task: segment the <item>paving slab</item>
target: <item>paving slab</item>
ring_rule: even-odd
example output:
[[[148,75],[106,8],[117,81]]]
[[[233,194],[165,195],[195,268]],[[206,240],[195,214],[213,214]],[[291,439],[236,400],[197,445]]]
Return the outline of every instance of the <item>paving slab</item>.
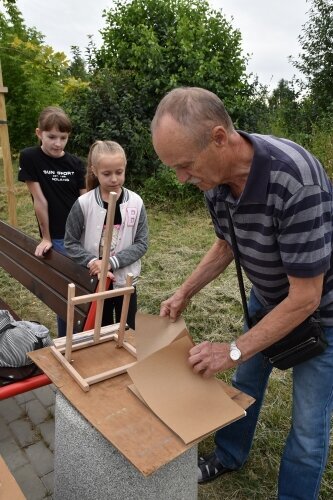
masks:
[[[37,390],[32,391],[36,397],[45,408],[51,407],[54,403],[55,399],[55,389],[53,385],[48,385],[43,387],[42,387]]]
[[[20,467],[28,463],[29,461],[24,452],[17,443],[14,438],[10,437],[5,440],[0,441],[0,453],[7,464],[10,470],[13,472]]]
[[[46,444],[52,452],[54,449],[55,427],[54,419],[50,417],[50,419],[44,422],[37,426],[37,428]]]
[[[43,483],[36,473],[36,472],[31,464],[27,464],[17,470],[16,469],[14,476],[22,491],[28,500],[43,500],[49,496],[51,492],[49,490]]]
[[[11,471],[27,500],[52,500],[54,485],[54,476],[53,472],[54,464],[53,452],[54,448],[54,433],[55,427],[53,418],[55,398],[55,390],[46,385],[46,390],[42,388],[0,401],[0,453]]]
[[[4,418],[0,416],[0,441],[2,441],[10,437],[11,437],[11,433],[7,423],[4,419]]]
[[[26,406],[26,411],[28,416],[35,426],[43,422],[48,419],[50,415],[48,411],[37,398],[26,403],[25,408]]]
[[[26,419],[19,419],[9,423],[9,427],[13,435],[17,440],[19,444],[23,448],[32,444],[36,441],[37,437],[36,436],[36,432],[30,420]]]
[[[54,461],[52,452],[50,450],[45,444],[42,440],[30,446],[25,449],[30,462],[34,468],[37,473],[39,477],[43,476],[47,474],[53,470]]]
[[[23,416],[24,415],[24,411],[19,405],[14,398],[8,398],[10,399],[1,400],[0,403],[0,416],[2,416],[7,423],[11,422]]]

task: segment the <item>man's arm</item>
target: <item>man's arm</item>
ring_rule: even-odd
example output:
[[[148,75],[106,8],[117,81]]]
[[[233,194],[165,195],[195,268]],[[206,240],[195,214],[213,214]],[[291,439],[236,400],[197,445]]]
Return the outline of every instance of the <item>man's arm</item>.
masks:
[[[233,253],[231,248],[225,240],[217,239],[205,255],[197,267],[176,292],[168,299],[161,303],[160,316],[170,316],[171,320],[175,321],[188,304],[189,300],[205,286],[212,281],[224,271],[233,259]]]
[[[52,246],[52,245],[49,227],[48,203],[44,195],[40,186],[39,182],[27,181],[26,180],[26,184],[33,198],[34,209],[39,223],[40,229],[42,236],[42,240],[37,246],[35,251],[35,255],[40,257],[44,255]]]
[[[279,340],[289,333],[317,309],[320,303],[322,292],[324,275],[323,274],[312,278],[297,278],[288,276],[290,285],[288,296],[250,330],[242,335],[237,340],[237,345],[242,354],[242,361],[245,361],[251,357]],[[195,373],[201,372],[205,378],[212,376],[218,372],[224,371],[237,365],[231,360],[229,355],[230,343],[214,343],[204,342],[192,348],[190,352],[189,362]]]

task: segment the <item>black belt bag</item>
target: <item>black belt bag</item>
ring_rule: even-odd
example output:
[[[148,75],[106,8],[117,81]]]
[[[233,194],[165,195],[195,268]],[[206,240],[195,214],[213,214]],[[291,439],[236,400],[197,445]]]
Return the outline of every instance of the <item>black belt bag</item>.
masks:
[[[283,370],[290,368],[310,359],[324,352],[328,344],[322,327],[320,323],[319,311],[316,311],[288,334],[278,341],[261,352],[274,367]],[[259,321],[273,309],[271,308],[265,308],[251,318],[251,326],[255,325]]]
[[[261,352],[274,367],[283,370],[290,368],[310,359],[324,352],[328,344],[325,337],[323,329],[320,323],[319,311],[316,311],[286,336],[267,348]],[[244,284],[242,274],[237,243],[232,220],[229,209],[228,203],[225,202],[226,209],[236,268],[245,319],[250,328],[272,310],[272,307],[264,308],[252,318],[249,317]]]

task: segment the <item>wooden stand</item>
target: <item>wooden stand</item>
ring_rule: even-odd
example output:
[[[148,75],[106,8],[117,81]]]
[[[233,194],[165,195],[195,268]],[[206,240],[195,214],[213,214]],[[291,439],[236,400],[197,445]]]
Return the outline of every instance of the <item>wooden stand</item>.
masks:
[[[130,296],[134,291],[134,287],[132,286],[133,276],[128,274],[125,287],[112,290],[105,290],[108,270],[108,264],[109,260],[117,195],[116,193],[110,193],[108,210],[106,224],[101,271],[98,290],[96,293],[75,297],[75,285],[71,283],[68,287],[67,324],[66,337],[55,340],[51,350],[53,354],[84,391],[89,391],[90,385],[126,372],[135,362],[124,365],[86,378],[82,377],[79,373],[73,366],[71,357],[72,351],[92,346],[104,342],[113,340],[117,341],[117,347],[123,347],[127,350],[134,356],[136,356],[136,352],[135,348],[124,340]],[[74,324],[74,306],[80,304],[97,301],[94,329],[76,334],[73,334]],[[110,325],[106,327],[101,327],[104,303],[105,299],[119,296],[123,296],[123,302],[120,323],[115,325]]]

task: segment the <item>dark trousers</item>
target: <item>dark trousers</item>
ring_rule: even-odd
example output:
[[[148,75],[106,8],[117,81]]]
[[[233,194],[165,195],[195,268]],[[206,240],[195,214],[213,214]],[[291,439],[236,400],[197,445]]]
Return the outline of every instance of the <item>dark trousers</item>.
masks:
[[[121,322],[120,321],[123,301],[123,296],[106,299],[104,302],[103,314],[102,319],[102,326],[105,326]],[[136,287],[134,287],[134,291],[130,298],[128,313],[126,322],[131,329],[135,330],[135,317],[137,310],[137,298]]]

